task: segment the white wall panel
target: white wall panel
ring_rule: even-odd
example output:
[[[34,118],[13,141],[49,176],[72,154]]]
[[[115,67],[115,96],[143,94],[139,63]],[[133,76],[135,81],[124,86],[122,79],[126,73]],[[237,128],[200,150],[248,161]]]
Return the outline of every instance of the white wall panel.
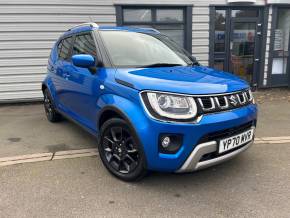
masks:
[[[32,41],[9,41],[8,39],[5,41],[0,41],[0,53],[4,52],[1,50],[18,49],[49,49],[53,46],[54,42],[54,40],[52,41],[36,41],[38,40]]]
[[[77,23],[88,22],[91,20],[97,21],[99,23],[111,23],[115,22],[115,15],[65,15],[61,14],[45,15],[41,14],[31,15],[1,15],[0,13],[0,23],[6,23],[4,24],[10,23],[14,23],[18,24],[27,23],[29,23],[25,25],[28,25],[32,23],[36,23],[36,26],[39,22],[40,24],[47,23],[54,23],[58,24],[63,23]]]
[[[39,90],[41,88],[41,84],[38,82],[36,83],[19,83],[5,84],[1,84],[0,88],[0,92],[9,92],[24,91],[28,91]]]
[[[209,47],[207,46],[194,46],[193,48],[195,49],[191,52],[196,53],[200,53],[204,54],[209,52]]]
[[[193,47],[196,46],[209,46],[209,42],[208,38],[205,37],[205,38],[198,39],[198,38],[193,39],[192,42]]]
[[[30,31],[39,32],[51,32],[49,31],[56,32],[63,32],[72,27],[78,24],[83,23],[81,22],[59,23],[1,23],[1,20],[0,23],[0,31],[3,32],[20,32]],[[110,25],[114,23],[102,23],[98,22],[101,24],[103,24]],[[90,19],[86,20],[89,21],[89,20]]]
[[[9,67],[0,67],[0,75],[8,78],[15,75],[29,75],[33,76],[36,74],[42,74],[47,72],[47,68],[44,64],[43,66],[31,66],[21,67],[17,66]]]
[[[40,99],[42,98],[42,94],[40,88],[35,91],[22,91],[4,92],[0,92],[0,102],[13,102],[28,101]]]
[[[192,16],[192,22],[195,23],[209,23],[210,20],[208,15],[196,15],[196,14]]]
[[[35,57],[48,58],[50,53],[50,49],[36,49],[34,50],[28,49],[26,50],[0,50],[0,59],[3,58],[3,59],[6,58],[6,59],[9,58],[13,59],[14,58],[28,58]]]
[[[0,32],[0,41],[41,41],[55,41],[59,36],[63,34],[63,32],[48,32],[50,31],[44,32],[36,32],[38,31],[32,32],[23,32],[17,31],[19,32],[14,32],[12,35],[11,32]]]
[[[0,9],[0,14],[10,14],[8,15],[17,14],[29,14],[27,15],[34,14],[54,14],[67,15],[65,14],[78,15],[80,14],[85,15],[114,15],[115,13],[115,9],[113,5],[107,6],[94,6],[68,5],[64,6],[48,5],[44,6],[46,7],[39,5],[2,5]]]
[[[209,31],[203,31],[195,30],[197,31],[193,31],[192,36],[193,40],[196,39],[208,39],[209,37]]]
[[[0,0],[0,101],[29,99],[38,98],[42,95],[40,90],[41,84],[46,72],[47,61],[51,48],[58,37],[65,31],[73,26],[83,22],[95,21],[100,24],[111,25],[115,25],[116,19],[113,1],[99,0],[87,0],[83,1],[75,0],[51,0],[47,1],[31,0]]]
[[[44,79],[45,75],[46,74],[41,74],[37,75],[17,75],[6,77],[8,76],[0,76],[0,84],[18,83],[20,82],[22,83],[37,82],[39,83]]]
[[[22,67],[29,66],[42,66],[46,65],[48,61],[47,58],[12,58],[14,59],[10,58],[12,59],[0,59],[0,67],[5,67],[24,66]]]
[[[71,6],[69,5],[86,6],[95,6],[112,5],[112,1],[110,0],[87,0],[83,1],[75,0],[50,0],[46,1],[32,0],[1,0],[1,4],[4,5],[16,5],[16,6],[25,4],[26,5],[43,5],[43,7],[46,7],[48,5],[52,5],[56,6],[61,5],[66,5]]]

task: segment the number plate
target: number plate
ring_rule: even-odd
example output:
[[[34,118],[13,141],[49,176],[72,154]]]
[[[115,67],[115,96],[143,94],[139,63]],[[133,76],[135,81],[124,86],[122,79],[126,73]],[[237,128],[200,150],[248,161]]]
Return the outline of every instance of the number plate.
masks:
[[[227,138],[220,140],[219,145],[219,149],[218,153],[223,153],[230,150],[240,146],[246,143],[251,141],[253,139],[254,133],[254,128],[253,128],[249,130],[237,135]]]

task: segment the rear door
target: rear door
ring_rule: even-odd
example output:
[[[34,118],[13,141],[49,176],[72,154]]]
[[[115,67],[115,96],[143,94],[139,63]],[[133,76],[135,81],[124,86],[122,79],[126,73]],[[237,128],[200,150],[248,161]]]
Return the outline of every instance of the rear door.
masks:
[[[55,70],[54,68],[55,75],[53,80],[55,87],[57,95],[57,102],[59,107],[63,110],[67,110],[68,104],[67,93],[68,85],[69,87],[68,80],[69,75],[68,73],[65,69],[65,64],[66,66],[69,62],[70,64],[71,56],[71,50],[73,39],[74,38],[72,36],[65,38],[58,44],[58,59],[55,64]]]

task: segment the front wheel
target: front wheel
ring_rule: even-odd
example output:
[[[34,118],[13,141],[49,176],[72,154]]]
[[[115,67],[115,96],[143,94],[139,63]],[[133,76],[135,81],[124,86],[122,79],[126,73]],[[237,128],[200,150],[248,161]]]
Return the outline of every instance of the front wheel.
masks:
[[[124,120],[117,118],[112,118],[104,123],[101,128],[100,133],[100,139],[98,147],[100,156],[103,163],[110,173],[122,180],[127,181],[134,181],[140,179],[146,175],[145,160],[145,156],[142,149],[137,137],[130,128],[128,124]]]

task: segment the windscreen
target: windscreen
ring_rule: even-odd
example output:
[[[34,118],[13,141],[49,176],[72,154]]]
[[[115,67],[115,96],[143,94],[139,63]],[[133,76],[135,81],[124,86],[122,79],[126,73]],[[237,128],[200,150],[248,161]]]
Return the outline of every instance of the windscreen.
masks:
[[[186,66],[192,63],[190,57],[184,50],[180,48],[166,36],[159,34],[153,34],[137,32],[124,31],[102,30],[101,35],[110,57],[115,67],[129,67],[164,66]]]

